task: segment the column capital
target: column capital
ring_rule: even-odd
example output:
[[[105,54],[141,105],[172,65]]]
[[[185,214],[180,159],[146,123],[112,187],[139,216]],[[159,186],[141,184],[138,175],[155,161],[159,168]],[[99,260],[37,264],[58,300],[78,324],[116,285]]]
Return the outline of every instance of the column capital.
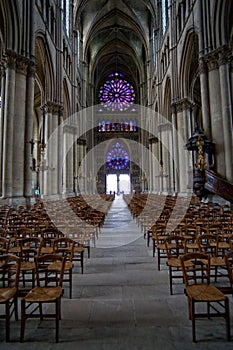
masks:
[[[47,113],[55,114],[59,114],[60,112],[60,116],[61,115],[64,108],[64,106],[60,103],[51,101],[47,101],[47,105],[46,103],[47,109]]]
[[[224,65],[228,63],[229,63],[231,54],[230,50],[226,47],[222,47],[219,51],[219,61],[218,59],[219,66]]]
[[[186,98],[182,98],[184,99],[181,99],[177,101],[172,104],[172,113],[174,110],[174,114],[176,112],[182,112],[187,109],[193,109],[195,105],[193,102]]]
[[[5,63],[4,61],[6,68],[8,68],[14,70],[15,70],[16,66],[16,60],[17,56],[15,52],[11,50],[6,50],[8,51],[5,51],[4,55],[4,59]]]
[[[36,67],[35,62],[31,60],[28,65],[28,71],[27,69],[28,77],[32,77],[33,78],[35,77]]]
[[[202,57],[199,61],[199,73],[201,74],[205,74],[207,71],[207,65],[204,59]]]
[[[17,72],[26,76],[27,74],[27,72],[29,60],[23,56],[17,56],[16,61],[16,70]]]
[[[218,69],[219,66],[218,61],[218,55],[219,54],[216,53],[212,54],[207,57],[206,56],[206,61],[209,72],[210,71]]]

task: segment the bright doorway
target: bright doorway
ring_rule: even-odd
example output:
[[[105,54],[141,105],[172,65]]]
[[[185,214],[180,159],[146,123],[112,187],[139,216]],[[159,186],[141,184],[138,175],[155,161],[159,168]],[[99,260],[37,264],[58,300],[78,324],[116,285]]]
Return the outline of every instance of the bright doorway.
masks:
[[[116,195],[118,193],[123,193],[127,194],[131,193],[131,188],[130,175],[126,174],[109,174],[107,175],[106,176],[106,192],[109,193],[111,192],[112,194],[115,190]],[[119,182],[118,184],[118,180],[119,178]],[[119,189],[118,187],[119,185]]]
[[[127,194],[131,193],[131,188],[130,175],[126,174],[120,174],[119,181],[119,188],[120,192],[125,192],[123,193]]]
[[[109,193],[111,192],[112,194],[115,190],[115,193],[117,193],[117,175],[115,174],[108,174],[106,177],[106,192]]]

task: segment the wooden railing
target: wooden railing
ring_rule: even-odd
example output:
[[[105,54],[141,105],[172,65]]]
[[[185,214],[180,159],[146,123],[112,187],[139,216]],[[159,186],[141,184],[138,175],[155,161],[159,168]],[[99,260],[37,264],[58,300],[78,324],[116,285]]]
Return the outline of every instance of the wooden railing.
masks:
[[[205,183],[204,187],[209,191],[216,194],[225,199],[233,203],[233,185],[223,178],[218,174],[214,172],[209,170],[205,170]]]

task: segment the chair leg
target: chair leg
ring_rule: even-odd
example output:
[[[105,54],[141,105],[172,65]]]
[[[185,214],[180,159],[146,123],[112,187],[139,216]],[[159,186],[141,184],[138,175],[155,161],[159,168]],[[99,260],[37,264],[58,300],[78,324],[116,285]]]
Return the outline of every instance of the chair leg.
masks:
[[[155,257],[155,249],[156,243],[155,245],[155,240],[153,238],[153,257]]]
[[[18,298],[16,295],[14,298],[14,306],[15,316],[15,320],[18,321]]]
[[[195,303],[192,299],[191,304],[191,311],[192,327],[192,336],[193,342],[197,343],[196,342],[196,336],[195,321]]]
[[[72,298],[72,269],[70,269],[69,272],[70,287],[70,291],[69,296],[71,300]]]
[[[10,340],[10,301],[7,301],[5,305],[5,326],[6,338],[6,342],[9,342]]]
[[[230,322],[229,307],[229,301],[228,297],[226,297],[225,302],[225,315],[226,325],[227,341],[230,341],[231,340],[230,327]]]
[[[26,320],[25,311],[25,301],[23,298],[21,301],[21,323],[20,338],[20,342],[23,342],[24,341],[25,325]]]
[[[85,253],[81,252],[81,269],[82,275],[84,272],[84,254]]]
[[[157,248],[158,258],[158,271],[160,271],[160,250],[161,249]]]
[[[150,234],[148,230],[147,235],[147,247],[149,247],[150,243]]]
[[[61,300],[60,298],[56,300],[56,307],[55,305],[56,309],[56,343],[60,342],[59,341],[59,321],[61,317]]]
[[[172,280],[172,268],[173,267],[169,266],[169,276],[170,290],[170,294],[173,295],[173,291]]]

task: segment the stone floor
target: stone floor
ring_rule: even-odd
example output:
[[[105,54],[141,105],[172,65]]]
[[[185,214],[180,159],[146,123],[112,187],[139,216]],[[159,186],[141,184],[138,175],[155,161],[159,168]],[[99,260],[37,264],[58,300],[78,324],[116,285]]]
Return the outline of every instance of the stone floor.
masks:
[[[92,247],[90,259],[85,258],[85,270],[83,276],[78,265],[74,267],[73,298],[68,300],[68,292],[66,288],[62,302],[62,319],[60,323],[60,342],[56,345],[55,338],[54,321],[50,320],[39,321],[35,320],[28,320],[26,324],[25,340],[23,344],[19,343],[20,321],[11,321],[11,343],[5,343],[4,339],[5,335],[4,324],[1,319],[0,324],[0,349],[16,349],[34,350],[44,349],[113,350],[161,350],[186,350],[195,349],[210,350],[232,349],[233,343],[233,298],[229,296],[230,302],[232,342],[226,342],[225,323],[221,318],[215,319],[198,321],[196,326],[198,343],[194,344],[191,339],[191,323],[188,319],[187,300],[183,292],[184,288],[182,284],[177,284],[174,289],[174,295],[169,295],[167,267],[163,265],[161,271],[157,271],[156,258],[152,258],[152,247],[147,247],[146,242],[140,230],[128,211],[127,207],[120,195],[115,199],[96,243],[96,247]]]

